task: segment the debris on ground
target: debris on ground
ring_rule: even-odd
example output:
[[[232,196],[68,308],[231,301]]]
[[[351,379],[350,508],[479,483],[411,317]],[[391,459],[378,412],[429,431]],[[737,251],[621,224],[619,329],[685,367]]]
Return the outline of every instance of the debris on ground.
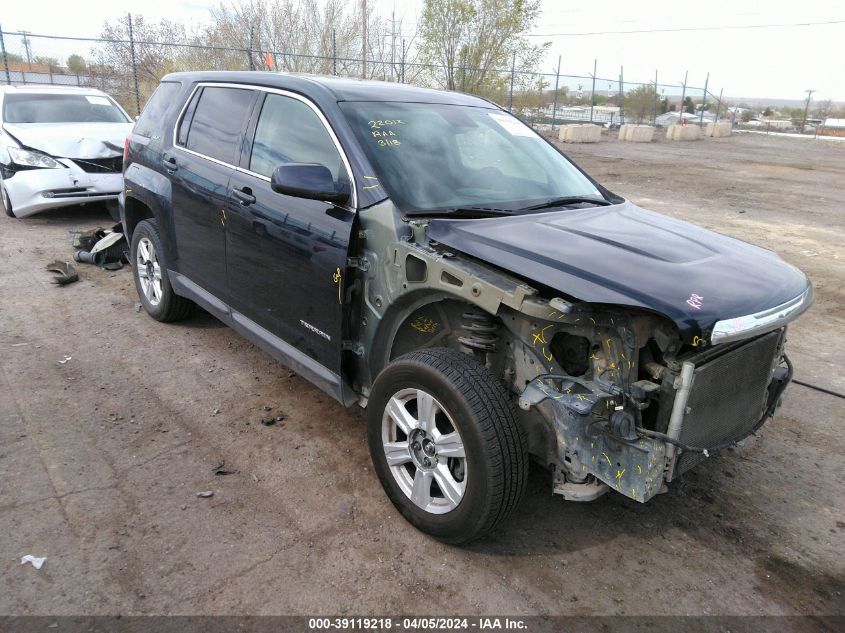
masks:
[[[21,558],[21,564],[31,563],[36,570],[40,570],[42,566],[47,559],[46,557],[37,557],[30,555],[26,555]]]
[[[57,363],[62,365],[67,364],[71,359],[72,361],[72,357],[68,355],[65,355],[62,360],[58,361],[57,362]]]
[[[214,492],[210,490],[208,491],[197,492],[197,497],[204,498],[208,498],[213,497],[214,493]]]
[[[59,260],[55,260],[46,266],[46,270],[57,274],[52,281],[55,284],[62,286],[78,281],[78,274],[74,267],[68,262],[63,262]]]
[[[112,229],[96,229],[92,231],[82,232],[74,237],[73,244],[77,249],[74,254],[74,260],[81,263],[93,264],[107,270],[117,270],[123,267],[124,262],[128,262],[127,253],[127,244],[120,224],[116,224]]]
[[[223,475],[236,474],[238,471],[230,470],[225,468],[225,461],[220,461],[216,466],[212,468],[213,474],[218,475]]]
[[[273,407],[268,405],[265,405],[263,408],[264,411],[271,411]]]
[[[266,426],[272,426],[276,424],[285,420],[287,416],[283,415],[279,415],[272,418],[262,418],[260,421],[261,425]]]
[[[218,408],[214,408],[212,411],[211,415],[215,416],[219,414],[220,413],[220,409]]]
[[[142,308],[142,304],[140,302],[136,302],[134,306],[134,309],[136,313],[140,313],[140,312]]]

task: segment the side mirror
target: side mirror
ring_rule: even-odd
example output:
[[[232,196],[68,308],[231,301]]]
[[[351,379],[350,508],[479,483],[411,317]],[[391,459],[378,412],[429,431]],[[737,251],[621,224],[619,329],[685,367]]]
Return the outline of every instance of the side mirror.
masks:
[[[289,163],[276,168],[272,174],[271,183],[272,190],[278,193],[301,198],[331,202],[337,204],[343,204],[348,201],[350,194],[348,185],[343,185],[339,191],[329,169],[322,164],[302,163]]]

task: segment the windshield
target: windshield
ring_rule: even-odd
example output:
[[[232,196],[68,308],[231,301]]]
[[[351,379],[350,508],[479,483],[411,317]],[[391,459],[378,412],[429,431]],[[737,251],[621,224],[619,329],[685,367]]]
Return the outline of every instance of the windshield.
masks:
[[[57,94],[7,94],[4,99],[3,118],[4,122],[13,124],[32,123],[97,122],[116,123],[126,123],[130,120],[107,96],[98,95]]]
[[[576,197],[603,198],[594,184],[535,132],[516,118],[501,110],[457,105],[385,102],[341,102],[340,106],[362,145],[376,174],[364,175],[376,186],[382,186],[399,208],[406,212],[421,212],[470,207],[492,207],[515,211],[553,198]]]

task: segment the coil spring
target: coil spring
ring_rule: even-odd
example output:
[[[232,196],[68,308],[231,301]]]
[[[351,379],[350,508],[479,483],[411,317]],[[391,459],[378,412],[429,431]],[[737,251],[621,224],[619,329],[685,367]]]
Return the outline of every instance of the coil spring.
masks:
[[[495,333],[498,328],[496,321],[491,315],[481,312],[467,312],[462,314],[462,330],[467,334],[458,338],[459,342],[470,348],[483,351],[494,351],[499,337]]]

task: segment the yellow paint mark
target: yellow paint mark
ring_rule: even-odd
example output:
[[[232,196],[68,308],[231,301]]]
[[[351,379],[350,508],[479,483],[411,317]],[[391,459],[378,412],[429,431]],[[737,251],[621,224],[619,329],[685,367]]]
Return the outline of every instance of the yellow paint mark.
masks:
[[[333,283],[337,284],[338,290],[338,302],[342,304],[342,275],[341,270],[338,266],[332,277]]]
[[[411,327],[422,333],[431,334],[435,333],[439,327],[438,323],[427,317],[420,315],[413,320],[410,324]]]
[[[592,456],[592,461],[595,462],[596,462],[596,456]]]
[[[363,176],[364,179],[377,180],[378,180],[378,178],[373,176]]]
[[[606,453],[602,452],[602,456],[607,460],[608,464],[612,466],[612,462]]]
[[[369,185],[363,187],[364,190],[377,188],[381,186],[379,185]]]
[[[627,469],[623,469],[621,470],[617,470],[615,477],[618,483],[620,481],[626,470]]]
[[[633,488],[632,487],[631,494],[632,498],[636,500],[636,490]]]
[[[642,469],[640,465],[637,465],[636,467],[638,471],[639,474],[642,474]]]
[[[590,321],[595,325],[596,325],[596,322],[594,318],[590,317]]]
[[[128,187],[124,189],[126,193],[131,193],[132,191],[132,189]]]

